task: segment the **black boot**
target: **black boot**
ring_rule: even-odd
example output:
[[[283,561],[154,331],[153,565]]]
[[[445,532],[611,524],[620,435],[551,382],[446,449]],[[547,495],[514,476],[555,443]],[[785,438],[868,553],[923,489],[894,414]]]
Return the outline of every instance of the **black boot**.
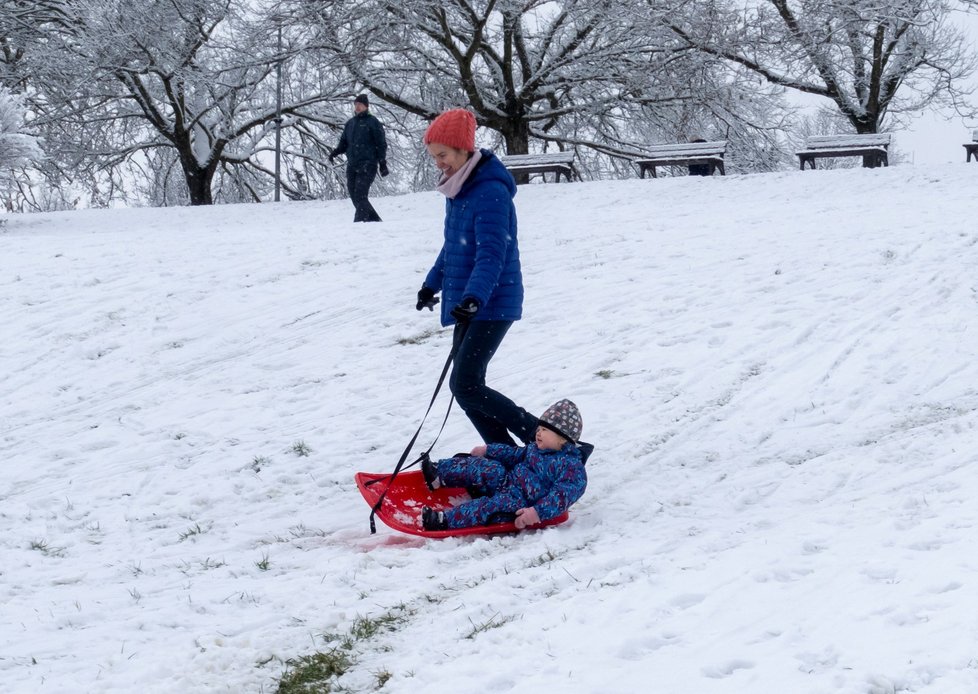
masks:
[[[431,461],[427,454],[425,454],[421,462],[421,468],[425,482],[430,491],[434,491],[441,486],[441,482],[438,476],[435,462]]]
[[[445,519],[443,511],[436,511],[426,506],[422,508],[422,525],[423,529],[431,531],[444,530],[448,528],[447,522]]]

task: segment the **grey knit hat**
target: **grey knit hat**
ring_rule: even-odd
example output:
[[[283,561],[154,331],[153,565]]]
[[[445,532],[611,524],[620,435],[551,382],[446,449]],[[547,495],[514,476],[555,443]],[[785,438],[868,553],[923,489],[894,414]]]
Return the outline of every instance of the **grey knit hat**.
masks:
[[[540,424],[573,442],[578,442],[582,432],[583,425],[582,418],[577,406],[568,399],[562,399],[546,409],[540,418]]]

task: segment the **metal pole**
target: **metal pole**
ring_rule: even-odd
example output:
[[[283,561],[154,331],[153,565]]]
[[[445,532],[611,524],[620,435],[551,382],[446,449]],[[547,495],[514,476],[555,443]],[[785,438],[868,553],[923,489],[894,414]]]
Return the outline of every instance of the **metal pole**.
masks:
[[[282,48],[282,30],[281,25],[278,26],[277,39],[278,61],[276,69],[277,80],[276,95],[275,163],[274,170],[275,180],[274,201],[279,203],[281,184],[280,175],[281,153],[281,128],[282,118],[281,114],[282,100],[282,62],[281,58]]]

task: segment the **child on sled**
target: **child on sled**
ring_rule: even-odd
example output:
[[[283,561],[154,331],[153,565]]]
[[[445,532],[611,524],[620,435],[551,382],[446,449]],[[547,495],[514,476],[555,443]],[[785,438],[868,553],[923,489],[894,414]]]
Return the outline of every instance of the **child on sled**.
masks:
[[[496,443],[476,447],[469,455],[458,455],[453,458],[422,462],[422,470],[426,483],[433,490],[442,486],[467,488],[474,499],[446,510],[422,509],[422,525],[425,530],[439,530],[463,528],[512,520],[519,530],[559,516],[583,495],[587,482],[584,464],[593,447],[586,443],[578,444],[582,429],[582,419],[576,404],[564,398],[548,408],[540,418],[534,442],[522,447]]]

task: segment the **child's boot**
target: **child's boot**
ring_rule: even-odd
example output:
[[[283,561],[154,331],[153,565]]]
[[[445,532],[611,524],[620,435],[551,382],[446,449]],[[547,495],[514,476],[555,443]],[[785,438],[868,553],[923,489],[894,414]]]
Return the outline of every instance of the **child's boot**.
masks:
[[[426,506],[422,508],[422,525],[423,529],[431,531],[444,530],[448,528],[446,519],[443,511],[436,511]]]
[[[421,468],[425,482],[428,487],[432,492],[441,487],[441,481],[437,473],[436,463],[430,460],[429,456],[425,454],[421,462]]]

